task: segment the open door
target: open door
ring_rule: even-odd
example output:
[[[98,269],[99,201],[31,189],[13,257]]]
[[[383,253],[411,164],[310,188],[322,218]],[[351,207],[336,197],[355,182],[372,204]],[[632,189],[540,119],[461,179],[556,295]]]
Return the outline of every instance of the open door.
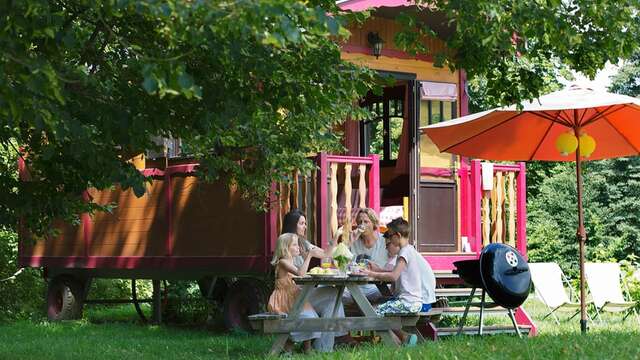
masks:
[[[437,148],[425,134],[418,134],[415,149],[417,156],[415,167],[416,178],[416,200],[418,216],[416,223],[417,235],[417,249],[421,252],[444,252],[449,253],[459,251],[458,236],[458,212],[459,202],[456,168],[456,156],[440,152]],[[419,81],[416,87],[418,91],[416,96],[418,128],[424,126],[455,118],[457,114],[457,84]]]

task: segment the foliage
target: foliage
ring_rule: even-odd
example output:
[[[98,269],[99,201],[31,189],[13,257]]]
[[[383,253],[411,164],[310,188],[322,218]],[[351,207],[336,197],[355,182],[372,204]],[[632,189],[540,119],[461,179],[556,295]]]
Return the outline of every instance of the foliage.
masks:
[[[611,77],[611,83],[609,89],[609,91],[635,97],[640,97],[640,51],[635,53],[632,57],[625,62],[621,68],[619,68],[617,73]]]
[[[452,1],[445,0],[425,1],[429,5],[422,11],[440,11],[445,14],[453,31],[445,41],[449,50],[434,54],[438,63],[456,69],[465,69],[471,79],[481,76],[486,79],[485,94],[494,103],[503,105],[517,103],[537,97],[544,92],[546,80],[556,72],[555,64],[562,64],[571,69],[592,77],[608,62],[617,63],[619,59],[628,58],[638,49],[640,42],[636,35],[640,25],[638,17],[639,3],[635,0],[608,2],[593,0],[581,0],[565,2],[557,0],[532,2],[523,0],[514,1],[510,0]]]
[[[586,162],[584,168],[584,196],[583,201],[586,231],[588,236],[586,254],[587,259],[593,261],[621,261],[633,254],[640,254],[640,207],[635,200],[640,194],[640,158],[620,158],[609,160]],[[575,168],[571,162],[556,166],[552,174],[543,180],[535,197],[528,199],[528,240],[530,261],[555,261],[571,275],[576,275],[578,268],[578,244],[576,239],[577,217]]]
[[[44,306],[43,302],[45,291],[40,272],[36,269],[25,269],[13,279],[2,281],[12,276],[18,269],[17,262],[18,240],[17,235],[13,232],[4,228],[0,228],[0,295],[0,322],[11,320],[19,319],[40,318],[44,313]]]
[[[89,187],[104,189],[117,182],[141,195],[145,190],[143,176],[123,160],[144,149],[158,149],[153,140],[159,136],[181,137],[186,151],[201,161],[200,173],[205,180],[223,179],[238,186],[259,208],[272,181],[282,179],[294,168],[310,168],[307,156],[321,150],[337,149],[340,145],[333,127],[348,117],[357,118],[363,113],[352,105],[374,85],[372,72],[341,60],[338,41],[349,34],[341,24],[364,15],[340,15],[333,1],[245,0],[232,2],[107,0],[103,1],[65,1],[33,0],[25,1],[0,1],[0,125],[0,145],[25,159],[32,182],[20,182],[0,171],[0,222],[13,226],[20,217],[30,229],[43,233],[53,217],[76,221],[79,213],[103,208],[79,197]]]

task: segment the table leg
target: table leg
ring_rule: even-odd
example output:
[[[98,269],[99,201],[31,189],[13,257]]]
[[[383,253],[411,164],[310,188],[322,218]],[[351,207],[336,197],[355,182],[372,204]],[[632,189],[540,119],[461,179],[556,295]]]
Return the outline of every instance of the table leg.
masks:
[[[332,317],[335,318],[338,316],[338,310],[339,306],[342,302],[342,299],[341,299],[344,292],[344,286],[337,286],[337,294],[333,309]]]
[[[314,284],[307,284],[303,286],[303,287],[287,317],[289,319],[297,319],[302,311],[307,298],[309,294],[314,287]],[[270,355],[278,355],[283,349],[286,342],[290,335],[291,334],[282,334],[277,336],[271,348]]]
[[[354,300],[361,310],[366,317],[370,317],[377,318],[378,316],[373,307],[368,300],[363,294],[358,285],[349,284],[347,287],[351,294]],[[393,346],[398,346],[393,339],[391,330],[387,330],[385,331],[380,331],[379,334],[384,342],[388,345]]]

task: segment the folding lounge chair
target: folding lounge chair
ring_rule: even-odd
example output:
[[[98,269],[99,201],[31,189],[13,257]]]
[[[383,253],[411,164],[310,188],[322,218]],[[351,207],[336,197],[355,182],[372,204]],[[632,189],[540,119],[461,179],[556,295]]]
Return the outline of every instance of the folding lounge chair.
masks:
[[[596,309],[596,314],[601,320],[600,312],[604,311],[613,312],[626,312],[623,321],[632,313],[636,314],[635,309],[636,302],[626,300],[621,287],[621,273],[619,264],[615,263],[585,263],[585,273],[586,281]],[[627,288],[627,296],[629,296]]]
[[[543,319],[551,315],[553,316],[558,325],[559,321],[555,311],[570,311],[574,313],[570,318],[575,317],[580,311],[580,306],[579,302],[572,302],[573,294],[568,280],[560,268],[557,263],[530,263],[529,266],[533,284],[534,284],[536,295],[549,309],[549,313],[546,314]],[[569,292],[570,296],[568,296],[565,290],[565,283],[569,288]]]

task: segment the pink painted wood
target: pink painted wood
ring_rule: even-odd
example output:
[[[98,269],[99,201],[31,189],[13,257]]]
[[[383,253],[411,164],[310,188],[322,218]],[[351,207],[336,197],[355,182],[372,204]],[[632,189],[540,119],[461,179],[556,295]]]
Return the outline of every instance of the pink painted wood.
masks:
[[[472,216],[471,226],[472,234],[469,240],[472,250],[479,254],[482,248],[481,207],[482,192],[481,187],[481,166],[479,160],[472,160],[471,165],[471,195],[472,206],[471,210]]]
[[[521,306],[516,309],[514,316],[515,314],[516,323],[520,325],[527,325],[531,326],[531,331],[530,329],[529,335],[530,337],[538,335],[537,334],[537,327],[530,316],[527,313],[522,306]]]
[[[478,259],[478,254],[474,253],[464,254],[446,254],[441,255],[434,255],[430,254],[428,255],[424,255],[424,257],[431,266],[433,270],[450,270],[455,269],[452,262],[463,260],[471,260]]]
[[[209,257],[151,256],[76,256],[50,257],[42,256],[20,257],[19,261],[21,266],[39,267],[44,266],[52,267],[96,269],[102,268],[119,269],[138,269],[143,268],[148,269],[193,270],[220,271],[228,273],[232,271],[241,272],[253,271],[258,272],[264,272],[269,270],[269,259],[261,255],[255,256],[215,256]]]
[[[440,177],[451,177],[452,173],[452,171],[448,168],[426,167],[421,167],[420,172],[421,175],[426,175]]]
[[[385,7],[401,7],[415,5],[415,1],[407,0],[346,0],[348,1],[341,2],[338,6],[343,10],[350,10],[355,12],[360,11],[366,10],[370,8]]]
[[[526,230],[527,216],[526,201],[527,203],[526,193],[527,195],[526,187],[526,167],[524,162],[519,162],[519,170],[517,176],[517,218],[516,217],[517,223],[516,225],[517,229],[517,250],[527,259],[527,234]]]
[[[460,70],[459,73],[459,82],[458,80],[460,105],[459,104],[460,112],[460,116],[468,115],[469,111],[468,110],[468,106],[469,98],[467,92],[467,79],[465,70]]]
[[[84,256],[87,257],[89,256],[89,250],[91,246],[92,238],[92,221],[91,216],[87,213],[83,213],[81,216],[82,227],[83,231],[84,249]],[[88,202],[90,201],[90,197],[88,191],[84,191],[82,195],[83,197],[83,201]]]
[[[459,195],[460,197],[460,224],[461,228],[460,230],[461,236],[466,236],[469,240],[471,237],[471,209],[472,205],[471,198],[471,189],[469,185],[470,175],[470,169],[466,159],[461,157],[460,162],[460,167],[458,172],[460,187]]]
[[[359,164],[363,164],[372,165],[375,161],[373,158],[374,154],[366,157],[351,156],[339,155],[327,155],[327,161],[333,163],[342,163]],[[379,155],[374,155],[377,156]]]
[[[274,182],[271,186],[271,191],[269,195],[269,209],[265,215],[265,256],[269,258],[275,249],[278,235],[277,223],[277,219],[279,210],[279,205],[277,201],[276,192],[276,185]]]
[[[368,190],[369,196],[369,207],[373,209],[378,215],[380,212],[380,180],[379,176],[380,170],[379,160],[379,156],[375,154],[371,155],[372,164],[370,169],[369,178]]]
[[[327,159],[328,155],[323,152],[318,155],[317,160],[319,168],[317,176],[317,189],[319,193],[314,195],[317,197],[317,206],[316,210],[317,224],[317,237],[320,241],[320,246],[326,249],[328,244],[327,231],[328,227],[327,222],[328,196],[328,185],[327,183],[328,167]]]

